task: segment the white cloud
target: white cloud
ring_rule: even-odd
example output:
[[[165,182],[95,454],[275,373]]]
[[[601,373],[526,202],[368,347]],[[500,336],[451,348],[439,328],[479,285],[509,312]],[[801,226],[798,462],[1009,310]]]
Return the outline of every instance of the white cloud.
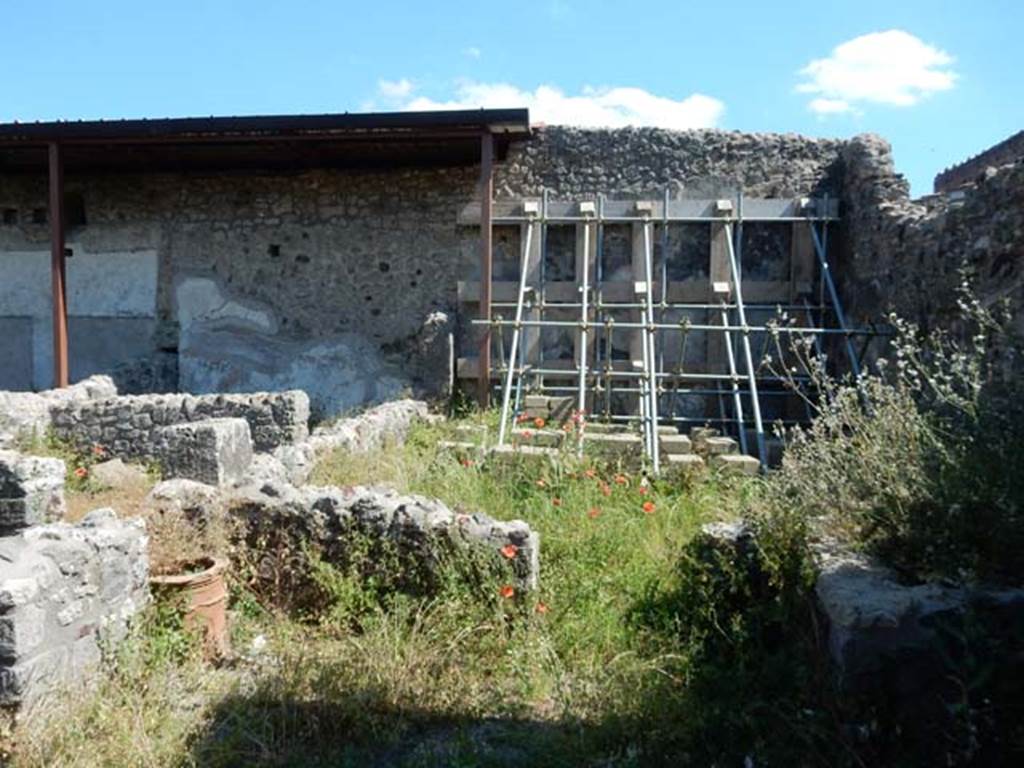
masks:
[[[482,53],[481,49],[475,46],[471,46],[463,49],[463,54],[468,57],[474,59],[478,59],[481,57]]]
[[[395,81],[386,80],[382,79],[378,81],[378,89],[381,96],[390,99],[402,99],[409,96],[412,92],[414,88],[412,82],[405,78]]]
[[[889,30],[860,36],[836,46],[827,58],[813,60],[798,73],[806,79],[795,88],[798,92],[816,95],[807,105],[810,110],[821,115],[856,111],[858,104],[875,103],[902,107],[911,106],[932,93],[952,88],[957,75],[947,67],[954,60],[949,54],[902,30]]]
[[[426,97],[412,98],[402,106],[406,110],[427,110],[528,107],[532,121],[539,122],[594,127],[652,126],[676,129],[711,127],[716,125],[724,112],[724,104],[717,99],[698,93],[679,100],[658,96],[640,88],[631,87],[597,88],[586,87],[577,95],[568,95],[555,86],[543,85],[530,92],[506,83],[483,83],[462,80],[457,86],[453,98],[439,101]]]
[[[815,98],[810,101],[808,106],[811,111],[820,115],[833,114],[840,114],[853,111],[853,107],[849,102],[839,99]]]

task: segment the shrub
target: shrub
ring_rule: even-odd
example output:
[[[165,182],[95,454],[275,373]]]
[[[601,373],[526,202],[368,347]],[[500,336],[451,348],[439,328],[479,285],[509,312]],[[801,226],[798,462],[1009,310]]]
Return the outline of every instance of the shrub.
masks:
[[[908,575],[919,578],[1019,580],[1024,574],[1024,388],[1016,374],[1022,349],[1005,312],[991,311],[974,298],[965,280],[960,301],[961,320],[955,332],[940,330],[925,336],[916,327],[894,316],[893,360],[879,360],[879,374],[865,374],[855,382],[825,376],[821,361],[804,360],[817,386],[816,416],[809,427],[789,433],[783,466],[770,483],[772,506],[825,522],[831,532],[871,548]]]

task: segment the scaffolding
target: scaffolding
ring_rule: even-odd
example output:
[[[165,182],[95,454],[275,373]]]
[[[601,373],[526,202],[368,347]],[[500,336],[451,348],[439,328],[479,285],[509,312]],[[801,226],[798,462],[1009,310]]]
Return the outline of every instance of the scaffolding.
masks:
[[[651,471],[660,471],[658,425],[714,425],[736,437],[744,454],[752,441],[762,468],[769,462],[765,422],[789,425],[807,421],[806,400],[792,391],[807,379],[791,372],[780,375],[765,364],[769,340],[796,334],[812,339],[819,354],[834,339],[843,350],[848,370],[859,376],[860,358],[853,339],[871,339],[875,331],[849,327],[828,263],[828,226],[839,218],[837,201],[827,198],[765,198],[673,199],[667,189],[661,200],[607,200],[603,196],[581,201],[554,201],[545,192],[539,199],[495,201],[490,226],[518,231],[517,279],[494,280],[475,325],[489,327],[498,365],[489,370],[472,369],[472,359],[459,359],[460,377],[480,377],[501,390],[501,414],[498,445],[504,445],[527,392],[573,397],[579,414],[586,420],[638,423]],[[480,284],[460,283],[460,299],[469,302],[485,293]],[[462,224],[482,224],[479,205],[470,205],[459,214]],[[558,335],[564,346],[552,356],[545,352],[544,333]],[[561,237],[561,250],[553,256],[552,232],[567,227],[573,237]],[[745,234],[765,241],[751,245],[744,260]],[[564,353],[566,336],[572,343],[571,357]],[[773,266],[765,275],[762,262]],[[774,402],[789,399],[781,409]]]

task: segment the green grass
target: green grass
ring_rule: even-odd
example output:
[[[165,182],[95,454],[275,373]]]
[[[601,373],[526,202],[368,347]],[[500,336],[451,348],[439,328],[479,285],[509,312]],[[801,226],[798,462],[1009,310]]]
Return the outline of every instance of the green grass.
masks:
[[[677,765],[687,757],[699,764],[711,755],[741,759],[758,739],[731,742],[728,727],[750,692],[731,688],[729,702],[701,702],[710,668],[701,668],[702,655],[671,604],[682,584],[679,565],[685,548],[704,521],[736,515],[760,483],[706,475],[653,483],[641,494],[641,475],[568,455],[557,467],[522,463],[490,468],[440,454],[437,445],[454,434],[454,424],[417,427],[405,446],[366,455],[335,454],[316,467],[314,484],[382,484],[440,499],[455,509],[526,520],[541,534],[541,586],[538,592],[501,598],[498,584],[469,584],[454,571],[437,594],[424,598],[381,593],[351,573],[317,569],[330,600],[319,616],[287,616],[236,587],[234,603],[234,645],[244,656],[231,668],[210,670],[189,653],[153,653],[168,642],[151,624],[133,641],[135,649],[91,695],[67,700],[14,733],[15,765],[210,765],[467,765]],[[267,637],[267,649],[250,657],[245,654],[256,634]],[[649,618],[652,604],[663,614],[659,620]]]

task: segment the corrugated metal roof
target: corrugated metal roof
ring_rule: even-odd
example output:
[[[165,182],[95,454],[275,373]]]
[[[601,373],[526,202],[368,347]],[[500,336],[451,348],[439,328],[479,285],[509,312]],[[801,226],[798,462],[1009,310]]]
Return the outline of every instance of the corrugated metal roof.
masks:
[[[528,109],[481,109],[444,111],[294,115],[206,117],[14,123],[0,124],[0,142],[5,144],[59,141],[70,143],[96,141],[108,142],[161,140],[186,142],[190,140],[275,137],[343,138],[347,135],[372,133],[383,139],[387,134],[479,132],[486,129],[499,133],[524,134],[529,132]]]
[[[137,120],[68,121],[0,124],[0,173],[37,173],[47,168],[47,144],[57,142],[63,146],[65,167],[71,172],[88,171],[137,172],[236,169],[290,169],[324,167],[375,167],[417,165],[466,165],[480,161],[480,137],[486,130],[494,134],[497,157],[503,158],[510,142],[530,135],[529,118],[527,109],[491,109],[485,110],[149,119]]]

